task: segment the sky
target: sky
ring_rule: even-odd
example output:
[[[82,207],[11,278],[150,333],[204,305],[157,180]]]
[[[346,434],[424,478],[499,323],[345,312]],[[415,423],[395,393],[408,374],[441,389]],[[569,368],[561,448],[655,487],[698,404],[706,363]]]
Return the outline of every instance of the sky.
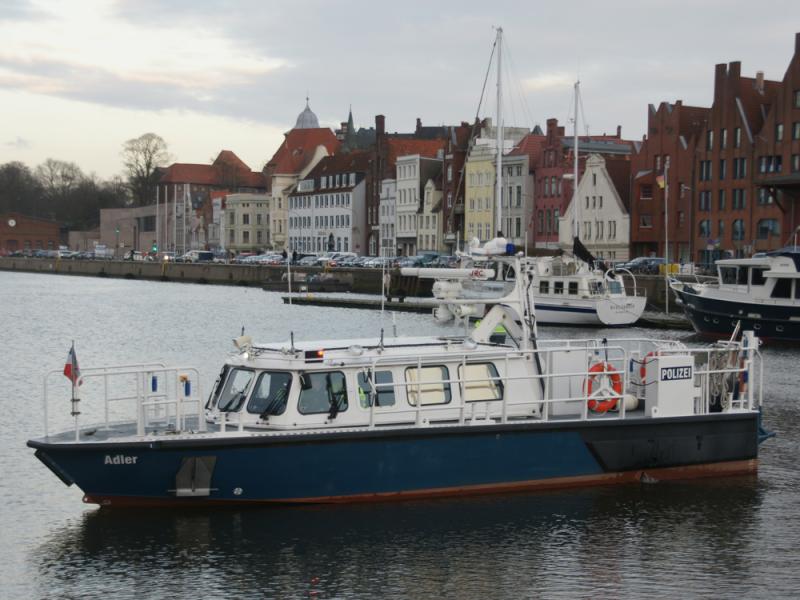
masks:
[[[740,60],[745,77],[763,69],[767,79],[782,79],[793,52],[795,31],[800,31],[800,2],[773,0],[760,5],[732,0],[614,1],[422,1],[386,2],[375,0],[0,0],[0,164],[17,159],[33,167],[48,158],[76,162],[84,171],[106,178],[124,173],[120,153],[124,141],[152,131],[165,139],[174,161],[208,163],[223,149],[232,150],[254,170],[261,170],[305,106],[306,95],[322,126],[338,127],[351,106],[356,127],[372,127],[375,114],[385,114],[388,131],[413,131],[417,117],[426,125],[454,124],[475,118],[497,26],[504,28],[503,108],[505,125],[532,127],[554,117],[563,123],[571,116],[573,81],[581,80],[584,131],[594,134],[613,133],[619,124],[626,139],[640,139],[645,131],[648,104],[681,99],[688,105],[710,106],[715,63]],[[479,116],[493,116],[496,110],[494,72]]]

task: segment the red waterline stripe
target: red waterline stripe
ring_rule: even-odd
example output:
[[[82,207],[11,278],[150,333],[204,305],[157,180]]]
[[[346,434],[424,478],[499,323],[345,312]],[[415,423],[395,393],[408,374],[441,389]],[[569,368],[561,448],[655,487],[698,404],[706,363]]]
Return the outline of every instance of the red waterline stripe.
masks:
[[[274,500],[182,498],[153,498],[130,496],[119,496],[85,495],[82,501],[103,506],[126,507],[161,507],[259,505],[339,504],[369,502],[384,502],[430,498],[510,493],[525,491],[637,482],[650,478],[657,481],[680,480],[737,475],[757,472],[758,459],[743,460],[686,466],[638,470],[592,475],[552,478],[511,483],[489,484],[407,491],[363,494],[340,496],[328,496]]]

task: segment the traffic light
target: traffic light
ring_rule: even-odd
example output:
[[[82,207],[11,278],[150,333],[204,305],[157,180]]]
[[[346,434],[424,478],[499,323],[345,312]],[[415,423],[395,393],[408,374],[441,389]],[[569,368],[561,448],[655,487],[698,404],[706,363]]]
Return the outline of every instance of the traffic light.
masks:
[[[152,245],[152,252],[154,253],[158,252],[158,247],[156,243],[154,242]]]
[[[115,229],[115,233],[118,234],[120,233],[120,230],[118,225]]]

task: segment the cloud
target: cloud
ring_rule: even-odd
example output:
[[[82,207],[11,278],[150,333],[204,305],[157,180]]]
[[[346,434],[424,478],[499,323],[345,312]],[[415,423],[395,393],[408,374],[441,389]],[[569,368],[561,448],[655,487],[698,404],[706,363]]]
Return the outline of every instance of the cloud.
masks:
[[[19,136],[14,139],[6,142],[5,146],[11,147],[20,150],[30,149],[31,145],[30,141]]]

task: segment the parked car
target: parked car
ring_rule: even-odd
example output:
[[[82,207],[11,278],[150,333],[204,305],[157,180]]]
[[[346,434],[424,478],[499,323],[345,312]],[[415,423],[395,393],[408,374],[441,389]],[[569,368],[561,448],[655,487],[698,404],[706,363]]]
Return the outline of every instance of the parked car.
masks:
[[[315,255],[311,255],[301,258],[297,263],[298,265],[303,266],[312,266],[317,265],[318,257]]]
[[[176,258],[175,257],[175,262],[185,262],[189,263],[208,262],[212,262],[214,258],[213,251],[192,250]]]
[[[660,257],[637,257],[630,261],[618,266],[624,268],[634,273],[649,274],[658,274],[660,265],[661,265],[666,263],[665,259]]]

